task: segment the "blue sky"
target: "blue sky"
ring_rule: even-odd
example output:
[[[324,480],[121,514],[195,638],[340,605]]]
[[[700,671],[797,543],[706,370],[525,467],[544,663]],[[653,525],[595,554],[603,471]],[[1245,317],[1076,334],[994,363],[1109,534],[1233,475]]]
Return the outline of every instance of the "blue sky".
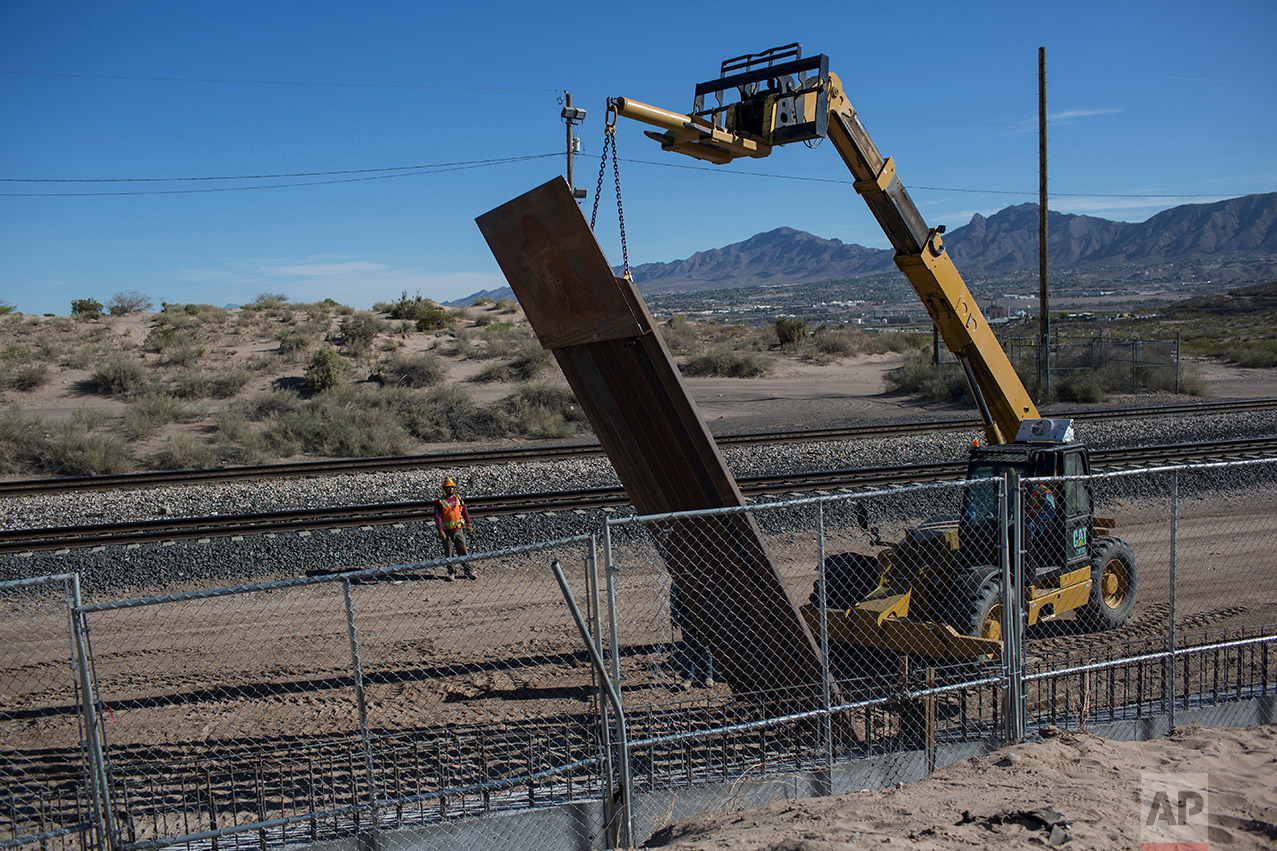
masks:
[[[0,0],[0,299],[27,313],[68,313],[71,300],[137,290],[159,301],[227,304],[278,291],[299,302],[331,297],[358,308],[414,293],[444,301],[505,284],[473,218],[564,171],[565,132],[558,101],[565,90],[587,111],[576,183],[595,193],[607,95],[622,95],[680,111],[690,110],[694,84],[717,76],[721,59],[797,41],[807,54],[826,53],[877,145],[895,164],[928,223],[959,227],[972,217],[1037,199],[1037,54],[1046,47],[1052,209],[1138,222],[1167,207],[1277,190],[1276,4],[1274,0],[912,3],[827,2],[470,4],[129,0]],[[618,129],[630,263],[674,260],[784,225],[877,248],[887,244],[849,184],[846,173],[831,146],[789,146],[768,158],[718,167],[661,152],[636,123]],[[610,173],[599,212],[599,238],[612,263],[621,262]],[[171,179],[303,175],[260,179]]]

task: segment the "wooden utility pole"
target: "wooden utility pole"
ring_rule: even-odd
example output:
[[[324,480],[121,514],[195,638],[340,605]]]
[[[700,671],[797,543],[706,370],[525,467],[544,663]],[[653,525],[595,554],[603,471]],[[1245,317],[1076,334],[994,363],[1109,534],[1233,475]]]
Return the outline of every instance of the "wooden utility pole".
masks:
[[[1046,109],[1045,48],[1040,46],[1038,55],[1039,85],[1039,231],[1039,293],[1040,307],[1039,384],[1046,392],[1050,392],[1050,314],[1048,280],[1048,225]]]

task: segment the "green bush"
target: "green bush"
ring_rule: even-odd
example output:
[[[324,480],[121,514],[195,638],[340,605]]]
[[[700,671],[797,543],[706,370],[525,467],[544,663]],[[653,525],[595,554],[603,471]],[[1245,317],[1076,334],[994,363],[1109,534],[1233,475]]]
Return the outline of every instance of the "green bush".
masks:
[[[347,364],[336,351],[330,348],[325,348],[316,352],[307,363],[304,374],[304,383],[307,389],[313,393],[317,393],[332,389],[343,383]]]
[[[672,353],[678,355],[687,355],[696,351],[700,343],[700,336],[695,325],[682,316],[671,316],[659,329],[663,340]]]
[[[366,352],[371,346],[376,337],[384,330],[384,323],[369,313],[354,313],[343,318],[339,327],[344,344],[350,351],[360,353]]]
[[[42,363],[22,363],[11,366],[0,378],[0,385],[24,392],[33,390],[45,385],[49,379],[47,366]]]
[[[131,441],[141,440],[152,436],[163,426],[173,422],[189,422],[205,416],[207,411],[204,406],[179,397],[151,392],[139,395],[133,398],[124,414],[123,423],[124,434]]]
[[[569,390],[546,384],[532,384],[519,387],[509,396],[498,404],[497,409],[510,433],[537,438],[563,437],[586,430],[586,419],[576,402],[574,395]]]
[[[885,374],[884,380],[890,389],[915,393],[937,402],[955,401],[968,393],[969,389],[963,371],[955,364],[943,363],[938,366],[932,364],[929,358],[918,356],[907,357],[902,366]]]
[[[372,456],[403,454],[410,447],[410,439],[393,407],[386,404],[378,390],[348,386],[333,389],[292,410],[270,419],[265,428],[264,435],[267,445],[276,450],[295,445],[305,452],[320,455],[343,457]]]
[[[90,374],[90,382],[101,393],[117,396],[129,396],[142,392],[147,385],[147,373],[145,364],[137,358],[123,353],[118,353],[111,356]]]
[[[315,343],[323,336],[311,324],[298,327],[287,328],[278,332],[275,337],[279,342],[278,352],[286,360],[293,361],[298,359]]]
[[[429,351],[418,355],[394,355],[386,365],[383,374],[383,379],[385,383],[400,387],[421,388],[438,385],[443,382],[447,375],[447,367],[438,356]]]
[[[82,318],[89,319],[99,318],[102,314],[103,306],[99,301],[91,298],[75,299],[71,303],[71,311],[72,315]]]
[[[37,460],[47,432],[53,428],[45,417],[25,413],[15,405],[0,412],[0,473],[11,475],[33,473],[37,467]]]
[[[1069,373],[1063,379],[1058,380],[1054,388],[1056,400],[1066,402],[1089,403],[1105,402],[1109,398],[1100,376],[1092,371],[1078,371]]]
[[[806,336],[808,328],[806,321],[798,317],[788,316],[775,317],[773,328],[781,346],[794,344]]]
[[[217,466],[219,460],[217,452],[213,448],[191,436],[186,434],[168,436],[164,442],[149,458],[149,465],[152,469],[167,470],[208,469]]]
[[[39,467],[47,472],[62,476],[107,475],[126,472],[133,468],[134,460],[121,438],[115,435],[96,433],[68,424],[53,429],[41,446],[39,454]]]
[[[441,306],[430,304],[423,304],[417,309],[415,327],[420,331],[438,330],[448,328],[455,324],[455,319]]]
[[[774,370],[774,361],[755,352],[735,350],[724,346],[713,346],[705,354],[691,358],[684,366],[683,370],[687,375],[747,378],[769,375]]]

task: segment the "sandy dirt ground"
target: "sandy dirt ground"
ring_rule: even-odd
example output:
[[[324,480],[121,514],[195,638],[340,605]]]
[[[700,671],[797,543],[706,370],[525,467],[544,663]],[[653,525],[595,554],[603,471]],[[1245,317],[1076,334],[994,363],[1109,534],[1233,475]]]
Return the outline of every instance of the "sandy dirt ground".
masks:
[[[1174,819],[1179,838],[1208,842],[1211,849],[1268,849],[1277,846],[1277,725],[1242,730],[1189,726],[1178,728],[1170,738],[1138,743],[1109,741],[1085,733],[1046,728],[1034,740],[941,768],[923,780],[898,788],[795,801],[778,801],[757,810],[712,816],[673,827],[646,845],[681,851],[841,851],[845,849],[909,848],[924,851],[943,849],[1052,847],[1049,824],[1060,824],[1056,841],[1061,848],[1103,851],[1141,848],[1141,844],[1164,838]],[[1179,817],[1179,793],[1166,795],[1177,806],[1165,810],[1157,794],[1162,782],[1147,775],[1171,775],[1205,792],[1205,810],[1193,814],[1192,795],[1184,795],[1183,819]]]

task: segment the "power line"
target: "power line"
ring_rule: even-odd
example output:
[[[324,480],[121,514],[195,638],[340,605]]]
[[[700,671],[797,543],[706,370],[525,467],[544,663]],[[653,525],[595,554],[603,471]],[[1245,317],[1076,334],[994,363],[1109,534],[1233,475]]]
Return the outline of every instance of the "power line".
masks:
[[[666,162],[650,161],[622,158],[624,162],[662,167],[683,169],[709,173],[749,176],[783,180],[837,184],[852,186],[855,182],[849,179],[809,177],[700,166]],[[1058,197],[1103,198],[1219,198],[1220,194],[1183,194],[1163,193],[1141,194],[1091,193],[1058,193],[1052,193]],[[910,190],[922,190],[979,194],[1020,195],[1036,196],[1037,192],[1010,190],[977,189],[915,185],[909,185]]]
[[[391,171],[396,172],[331,180],[320,180],[266,185],[188,189],[93,192],[24,192],[0,193],[0,197],[85,197],[188,194],[260,190],[357,182],[436,174],[446,172],[472,169],[562,156],[560,152],[446,164],[356,170],[231,177],[153,178],[69,179],[22,179],[6,178],[1,180],[13,182],[120,182],[274,179],[286,177],[315,176]]]
[[[224,78],[203,78],[156,76],[70,73],[0,70],[0,74],[19,76],[168,82],[316,87],[431,90],[468,91],[559,93],[563,88],[480,87],[478,86],[414,84],[336,82],[326,81],[296,81]]]

